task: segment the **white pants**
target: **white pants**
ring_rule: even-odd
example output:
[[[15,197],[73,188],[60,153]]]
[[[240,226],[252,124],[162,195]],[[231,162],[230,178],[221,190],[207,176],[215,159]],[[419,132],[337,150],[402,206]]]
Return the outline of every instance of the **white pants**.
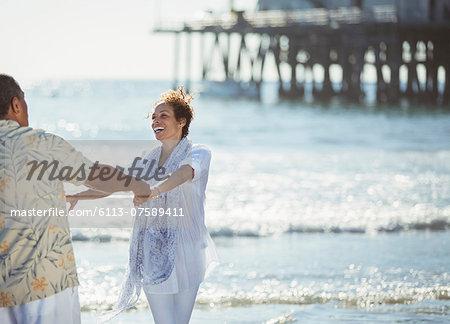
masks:
[[[9,307],[0,307],[0,324],[80,324],[80,307],[77,287],[74,288],[68,288],[57,294],[38,300],[33,301],[20,305]]]
[[[151,294],[146,292],[144,288],[152,313],[155,323],[156,324],[188,324],[193,310],[198,289],[198,286],[194,289],[181,292],[177,294]]]

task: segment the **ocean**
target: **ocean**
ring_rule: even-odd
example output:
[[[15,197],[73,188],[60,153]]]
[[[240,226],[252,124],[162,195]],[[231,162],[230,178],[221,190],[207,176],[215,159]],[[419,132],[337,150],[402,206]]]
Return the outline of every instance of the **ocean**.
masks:
[[[334,102],[326,105],[278,100],[273,96],[274,90],[267,87],[262,101],[234,97],[231,92],[212,96],[198,92],[193,103],[195,114],[189,137],[193,142],[207,144],[213,152],[207,193],[206,222],[218,250],[220,263],[201,285],[191,323],[440,323],[450,322],[450,111],[434,107],[381,107],[373,105],[353,105]],[[158,95],[171,87],[170,81],[97,80],[55,81],[28,83],[24,87],[29,108],[30,126],[44,129],[77,143],[91,141],[137,141],[154,139],[147,116]],[[95,323],[97,313],[110,309],[116,300],[124,274],[128,255],[129,227],[91,228],[87,225],[72,229],[80,283],[79,289],[83,323]],[[152,317],[144,298],[135,308],[119,315],[110,323],[152,323]],[[101,203],[107,206],[117,206],[117,200],[104,199]]]

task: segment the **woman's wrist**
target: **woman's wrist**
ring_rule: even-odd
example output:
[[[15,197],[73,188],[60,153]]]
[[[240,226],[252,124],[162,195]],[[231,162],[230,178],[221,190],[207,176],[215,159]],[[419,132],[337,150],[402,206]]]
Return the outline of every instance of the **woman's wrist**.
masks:
[[[151,189],[152,197],[157,198],[161,195],[161,193],[160,189],[156,186]]]

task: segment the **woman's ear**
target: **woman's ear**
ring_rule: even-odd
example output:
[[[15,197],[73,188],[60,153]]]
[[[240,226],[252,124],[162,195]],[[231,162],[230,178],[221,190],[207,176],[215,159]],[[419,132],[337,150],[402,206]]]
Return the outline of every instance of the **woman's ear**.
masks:
[[[186,124],[186,118],[181,118],[178,122],[180,126],[180,127],[184,127]]]

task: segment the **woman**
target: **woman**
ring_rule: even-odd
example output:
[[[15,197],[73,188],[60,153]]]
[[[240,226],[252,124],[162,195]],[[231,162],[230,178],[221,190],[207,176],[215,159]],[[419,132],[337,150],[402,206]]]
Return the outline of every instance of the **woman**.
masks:
[[[163,168],[168,176],[162,182],[153,178],[149,181],[153,198],[141,204],[142,200],[135,198],[134,203],[141,209],[151,213],[156,211],[157,217],[135,217],[130,247],[129,264],[126,277],[118,303],[114,310],[105,314],[103,321],[111,318],[121,311],[134,305],[137,301],[142,287],[146,295],[156,324],[180,324],[189,322],[199,285],[213,264],[218,262],[214,244],[206,228],[204,220],[204,209],[205,193],[208,177],[211,154],[209,149],[203,145],[191,145],[187,138],[190,124],[193,118],[193,110],[190,105],[192,99],[181,87],[176,91],[170,90],[160,96],[160,100],[155,103],[151,114],[153,131],[160,145],[145,156],[140,167],[144,168],[153,167],[152,161],[157,161],[158,167]],[[69,198],[72,208],[78,199],[87,199],[93,195],[91,190]]]

